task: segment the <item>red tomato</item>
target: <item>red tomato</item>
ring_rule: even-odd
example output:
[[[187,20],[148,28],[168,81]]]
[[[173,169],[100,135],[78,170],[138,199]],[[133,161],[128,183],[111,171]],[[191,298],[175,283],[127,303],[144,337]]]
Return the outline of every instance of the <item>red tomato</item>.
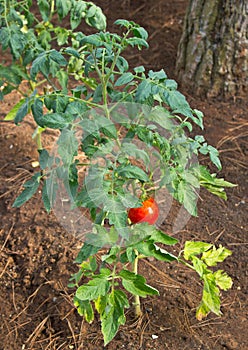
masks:
[[[149,198],[143,202],[141,207],[133,208],[129,209],[128,216],[128,217],[134,225],[136,223],[146,222],[150,224],[154,224],[157,220],[159,215],[159,208],[154,198]]]

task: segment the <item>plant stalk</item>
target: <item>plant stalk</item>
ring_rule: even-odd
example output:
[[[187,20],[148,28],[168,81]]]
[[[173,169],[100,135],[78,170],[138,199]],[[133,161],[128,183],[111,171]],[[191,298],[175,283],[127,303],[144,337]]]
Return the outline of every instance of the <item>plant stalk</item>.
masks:
[[[138,319],[142,314],[140,300],[140,299],[139,295],[135,295],[134,298],[135,315]],[[137,251],[135,249],[136,257],[133,264],[133,271],[137,276],[138,272],[138,264],[139,256]]]

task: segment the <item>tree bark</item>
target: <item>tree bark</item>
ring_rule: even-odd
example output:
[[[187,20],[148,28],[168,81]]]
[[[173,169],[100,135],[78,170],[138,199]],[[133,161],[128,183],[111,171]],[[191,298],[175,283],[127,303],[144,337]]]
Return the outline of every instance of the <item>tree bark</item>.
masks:
[[[183,33],[179,44],[176,68],[179,82],[181,82],[183,86],[188,87],[197,95],[229,97],[234,96],[242,96],[247,95],[248,89],[248,0],[190,0],[185,18]]]

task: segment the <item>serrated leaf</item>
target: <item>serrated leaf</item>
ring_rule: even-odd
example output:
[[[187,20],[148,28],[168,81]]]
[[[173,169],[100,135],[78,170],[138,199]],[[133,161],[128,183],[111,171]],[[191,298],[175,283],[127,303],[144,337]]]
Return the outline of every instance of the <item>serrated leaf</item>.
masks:
[[[191,260],[193,255],[194,256],[199,255],[206,251],[210,249],[213,245],[209,243],[197,241],[187,241],[185,242],[184,251],[184,258],[187,260]]]
[[[66,52],[68,54],[73,56],[77,58],[80,58],[80,56],[79,52],[75,49],[71,47],[66,47],[68,48],[65,48],[64,52]],[[84,87],[85,89],[85,86]]]
[[[128,73],[123,73],[117,80],[115,83],[115,86],[119,86],[127,84],[133,80],[134,78],[133,74],[130,72],[126,72]]]
[[[155,242],[164,243],[162,244],[169,245],[173,245],[177,243],[179,241],[173,237],[170,236],[166,234],[162,231],[159,230],[154,227],[150,235],[150,239],[151,239]]]
[[[231,288],[233,283],[231,278],[227,273],[222,271],[223,270],[217,270],[214,274],[215,281],[218,287],[221,289],[225,291]]]
[[[135,244],[135,249],[141,254],[148,257],[153,257],[160,261],[164,261],[169,262],[177,260],[177,257],[176,257],[160,247],[156,246],[152,241],[148,240],[141,242]]]
[[[127,270],[121,270],[119,274],[122,279],[122,284],[125,289],[129,292],[134,295],[138,295],[142,297],[147,297],[147,295],[157,295],[159,294],[158,290],[146,284],[146,281],[144,277],[136,274]]]
[[[93,309],[91,303],[87,300],[81,300],[76,297],[73,298],[74,305],[75,305],[80,316],[83,316],[88,323],[92,323],[94,319],[94,314]]]
[[[226,258],[232,254],[232,252],[224,247],[220,245],[219,248],[215,249],[217,248],[214,246],[211,248],[213,249],[203,252],[202,256],[202,260],[209,266],[216,266],[218,262],[223,262]]]
[[[165,98],[165,102],[169,105],[173,112],[174,113],[180,113],[188,117],[193,117],[190,106],[189,105],[184,95],[179,92],[180,91],[174,90],[165,90],[164,93],[163,97]]]
[[[121,176],[125,178],[129,178],[138,179],[141,181],[145,181],[143,182],[149,181],[149,177],[148,176],[142,169],[137,166],[131,165],[131,164],[124,167],[117,168],[117,172],[119,176]]]
[[[151,95],[152,91],[152,85],[150,81],[150,80],[146,79],[148,80],[143,80],[138,86],[135,96],[136,102],[143,102]]]
[[[145,72],[145,70],[144,66],[137,66],[139,67],[135,67],[134,70],[136,74],[139,74]]]
[[[42,18],[45,22],[49,20],[50,10],[50,5],[48,1],[49,0],[38,0],[38,5],[40,12],[42,16]]]
[[[87,24],[99,30],[105,30],[106,28],[106,18],[100,7],[97,6],[91,3],[90,2],[90,6],[86,14],[85,20]]]
[[[140,48],[143,46],[146,48],[150,47],[149,46],[146,40],[145,40],[141,38],[135,37],[130,38],[126,39],[126,42],[133,47],[135,46],[139,46],[137,47]]]
[[[42,170],[46,169],[47,166],[51,165],[50,162],[53,158],[51,157],[50,156],[47,150],[45,149],[41,149],[43,150],[39,150],[39,163]]]
[[[197,216],[197,199],[198,197],[196,193],[194,188],[188,182],[181,180],[178,185],[176,193],[177,198],[179,201],[179,202],[183,204],[185,208],[191,215],[196,216]]]
[[[169,111],[163,107],[161,106],[155,106],[152,110],[149,116],[152,120],[154,122],[158,124],[168,131],[173,131],[175,128],[176,127],[172,121],[172,117]]]
[[[202,300],[196,311],[196,316],[197,320],[202,321],[202,319],[208,315],[211,310],[210,309]]]
[[[70,11],[72,2],[69,0],[56,0],[56,6],[57,10],[60,20],[64,18],[69,12]]]
[[[75,131],[66,128],[61,131],[61,133],[57,142],[58,146],[58,152],[65,166],[68,166],[73,162],[74,158],[77,154],[79,145],[78,146],[78,141],[75,135]]]
[[[36,75],[40,72],[46,77],[48,77],[50,73],[54,77],[59,70],[60,70],[60,66],[65,66],[67,65],[67,61],[65,59],[62,54],[54,49],[52,49],[52,50],[44,52],[43,52],[37,56],[37,58],[33,61],[30,72],[30,76],[32,80],[35,80]]]
[[[192,254],[191,258],[193,265],[193,266],[195,270],[199,275],[202,278],[204,274],[211,273],[211,270],[207,269],[207,265],[199,258],[193,255]]]
[[[136,27],[132,29],[133,35],[136,37],[143,38],[141,39],[147,40],[148,36],[148,32],[142,27]]]
[[[214,312],[217,315],[221,315],[220,308],[220,292],[217,286],[216,285],[215,280],[213,274],[204,274],[203,279],[204,283],[202,300],[207,307],[208,307],[210,311]]]
[[[24,190],[22,192],[15,200],[12,206],[15,207],[20,207],[27,201],[37,192],[40,182],[41,175],[40,173],[36,173],[36,174],[32,176],[31,180],[26,181],[23,186],[24,186]]]
[[[107,305],[107,295],[103,295],[105,296],[100,296],[94,301],[95,307],[97,311],[100,315],[103,314],[104,311]]]
[[[81,300],[94,300],[98,298],[98,297],[102,295],[106,295],[110,287],[110,284],[106,277],[96,277],[85,284],[79,287],[76,292],[76,297]]]
[[[82,262],[86,260],[91,256],[97,253],[101,247],[94,245],[86,243],[84,243],[77,256],[74,262],[77,263],[81,264]]]
[[[195,116],[190,118],[195,122],[196,126],[197,124],[202,130],[204,129],[203,122],[204,115],[203,112],[199,111],[201,110],[193,109],[193,112]]]
[[[99,47],[103,45],[104,43],[104,42],[101,38],[99,34],[93,34],[86,36],[80,41],[80,45],[90,44],[96,47]]]
[[[70,12],[70,21],[71,29],[73,30],[78,27],[82,20],[82,17],[85,16],[85,13],[87,9],[87,5],[86,1],[77,1],[72,3],[73,4],[72,8]]]
[[[123,212],[112,212],[108,213],[108,217],[110,225],[114,225],[117,229],[126,227],[127,221],[127,215],[126,211],[121,211]]]
[[[138,160],[142,160],[144,164],[147,168],[148,165],[150,165],[150,156],[147,151],[139,148],[133,143],[131,142],[123,142],[121,146],[121,150],[124,154],[124,155],[128,154],[127,155],[135,158]]]
[[[220,171],[222,167],[219,157],[219,153],[217,149],[210,145],[209,144],[208,149],[210,158],[214,165],[215,165]]]
[[[105,346],[113,339],[117,332],[119,328],[119,326],[125,324],[126,319],[124,313],[124,309],[129,307],[128,299],[127,299],[126,295],[123,291],[117,290],[113,290],[108,296],[105,308],[100,316],[101,320],[101,327],[104,338],[104,344]]]
[[[39,125],[43,127],[48,127],[52,129],[63,129],[67,127],[73,120],[73,117],[70,115],[66,113],[48,113],[42,116],[42,117],[39,121]]]
[[[8,113],[5,117],[4,120],[7,121],[11,121],[15,119],[17,113],[21,106],[25,103],[26,99],[21,99]]]
[[[14,119],[15,123],[16,124],[20,123],[27,114],[28,114],[29,110],[30,97],[27,97],[24,102],[25,103],[22,103],[18,110],[17,111],[17,112]]]

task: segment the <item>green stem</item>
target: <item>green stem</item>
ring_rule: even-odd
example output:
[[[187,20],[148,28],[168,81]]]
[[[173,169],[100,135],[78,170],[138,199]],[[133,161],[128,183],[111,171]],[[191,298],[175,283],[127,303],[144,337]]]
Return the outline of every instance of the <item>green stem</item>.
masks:
[[[50,23],[54,14],[55,8],[55,0],[52,0],[51,5],[50,12],[49,21]]]
[[[36,138],[36,142],[37,144],[38,150],[42,150],[43,148],[42,144],[41,133],[38,133]]]
[[[140,299],[139,295],[135,295],[134,298],[135,314],[135,315],[137,318],[141,316],[142,314],[141,308]],[[138,264],[139,256],[137,251],[135,249],[136,257],[133,264],[133,271],[137,276],[138,272]]]

